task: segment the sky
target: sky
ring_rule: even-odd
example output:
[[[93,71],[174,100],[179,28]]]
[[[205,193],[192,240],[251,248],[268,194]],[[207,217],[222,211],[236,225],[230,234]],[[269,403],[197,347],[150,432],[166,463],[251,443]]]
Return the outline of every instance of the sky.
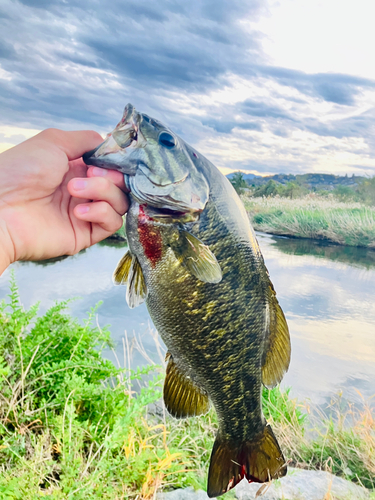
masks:
[[[373,0],[157,0],[113,0],[109,3],[95,0],[0,0],[0,152],[49,127],[55,127],[67,130],[94,129],[104,135],[117,124],[127,103],[163,122],[226,173],[237,170],[259,174],[320,172],[341,175],[375,175],[375,78],[373,12]]]

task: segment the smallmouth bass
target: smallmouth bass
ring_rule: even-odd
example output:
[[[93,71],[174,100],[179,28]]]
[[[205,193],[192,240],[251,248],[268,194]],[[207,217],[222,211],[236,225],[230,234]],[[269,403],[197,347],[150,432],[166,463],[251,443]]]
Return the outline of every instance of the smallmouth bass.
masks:
[[[168,348],[164,400],[167,410],[178,419],[206,413],[213,404],[218,417],[219,428],[211,455],[207,492],[210,497],[219,496],[233,487],[243,478],[262,483],[285,475],[287,471],[285,460],[271,428],[264,419],[261,406],[261,385],[271,388],[280,382],[290,363],[290,340],[286,320],[277,300],[254,233],[243,205],[229,181],[205,158],[160,122],[135,110],[129,103],[121,120],[102,145],[82,156],[86,164],[118,170],[124,173],[126,184],[130,191],[130,206],[126,219],[126,231],[130,250],[120,261],[114,274],[115,284],[127,284],[126,299],[131,308],[145,301],[155,326]]]

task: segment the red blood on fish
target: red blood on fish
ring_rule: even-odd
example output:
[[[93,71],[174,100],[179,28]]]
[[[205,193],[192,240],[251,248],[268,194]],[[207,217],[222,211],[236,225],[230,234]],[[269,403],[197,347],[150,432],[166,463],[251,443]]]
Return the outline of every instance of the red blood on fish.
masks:
[[[149,223],[153,219],[146,214],[145,214],[142,204],[139,208],[138,223],[138,230],[140,242],[143,248],[145,256],[149,259],[153,267],[155,266],[157,262],[161,259],[162,255],[162,240],[160,232],[156,227]]]
[[[240,472],[241,478],[241,479],[245,477],[246,473],[246,469],[245,465],[242,465],[241,470],[241,474]]]

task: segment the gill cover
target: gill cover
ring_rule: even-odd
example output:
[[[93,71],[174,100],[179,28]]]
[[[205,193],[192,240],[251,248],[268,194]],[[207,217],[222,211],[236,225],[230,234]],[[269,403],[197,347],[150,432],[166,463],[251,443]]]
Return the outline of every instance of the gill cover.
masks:
[[[94,165],[99,167],[117,170],[125,174],[125,181],[135,199],[140,203],[163,209],[185,212],[199,212],[203,210],[208,200],[209,186],[204,176],[197,168],[192,158],[192,154],[184,141],[171,131],[168,127],[144,114],[137,112],[132,105],[128,104],[125,108],[123,116],[121,120],[103,143],[94,150],[84,154],[83,159],[87,165]]]

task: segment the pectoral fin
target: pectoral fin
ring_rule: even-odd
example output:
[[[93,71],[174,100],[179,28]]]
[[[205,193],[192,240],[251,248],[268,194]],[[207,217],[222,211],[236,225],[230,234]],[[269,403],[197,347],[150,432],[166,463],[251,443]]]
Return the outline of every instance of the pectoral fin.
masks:
[[[175,363],[170,353],[167,353],[166,359],[169,359],[167,367],[163,393],[165,405],[169,413],[176,418],[184,418],[207,413],[210,405],[208,397],[205,391],[197,385],[191,377],[182,371],[180,367]]]
[[[123,285],[127,283],[130,269],[132,262],[132,255],[130,251],[127,251],[125,255],[121,259],[118,264],[113,274],[113,281],[115,285]]]
[[[129,250],[120,261],[113,275],[113,280],[116,285],[127,284],[126,300],[130,308],[134,308],[143,303],[147,296],[147,288],[142,269],[136,256],[132,255]]]
[[[171,247],[174,251],[176,256],[189,271],[193,275],[201,281],[211,283],[217,283],[221,281],[222,277],[222,272],[219,264],[215,256],[209,248],[208,246],[187,231],[180,231],[179,235],[179,239],[171,244]]]
[[[291,351],[290,339],[288,327],[284,314],[276,298],[272,285],[270,285],[269,314],[269,329],[266,335],[265,342],[266,346],[262,369],[262,380],[264,385],[268,388],[272,388],[282,381],[283,376],[288,369],[290,361]]]

